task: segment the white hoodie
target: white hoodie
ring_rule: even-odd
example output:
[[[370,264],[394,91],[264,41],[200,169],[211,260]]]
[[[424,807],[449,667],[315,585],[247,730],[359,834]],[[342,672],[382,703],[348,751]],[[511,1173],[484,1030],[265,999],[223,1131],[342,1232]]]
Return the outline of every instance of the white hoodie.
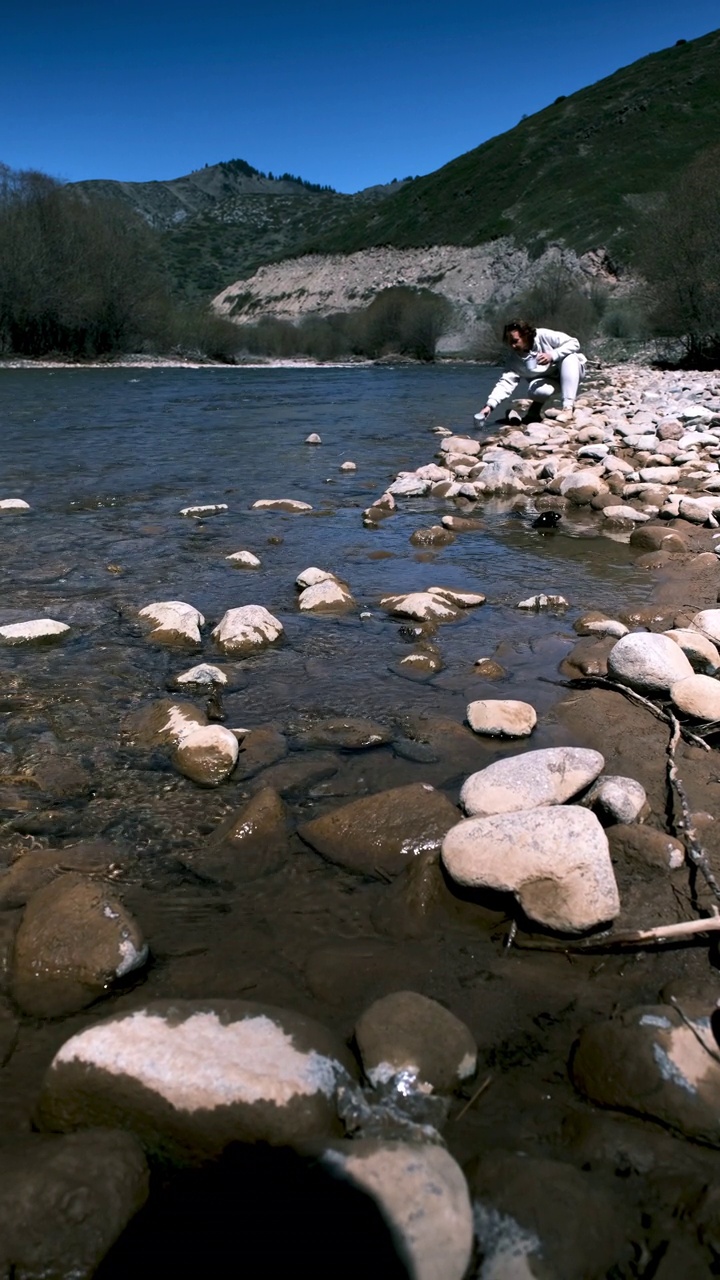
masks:
[[[511,350],[509,360],[510,367],[498,381],[487,398],[486,404],[492,409],[513,394],[521,378],[531,379],[539,377],[554,382],[559,382],[560,366],[565,356],[572,354],[578,354],[583,370],[586,364],[586,357],[580,353],[580,345],[577,339],[560,331],[544,328],[538,328],[532,346],[529,351],[522,353]],[[537,356],[542,353],[549,353],[552,357],[552,364],[537,364]]]

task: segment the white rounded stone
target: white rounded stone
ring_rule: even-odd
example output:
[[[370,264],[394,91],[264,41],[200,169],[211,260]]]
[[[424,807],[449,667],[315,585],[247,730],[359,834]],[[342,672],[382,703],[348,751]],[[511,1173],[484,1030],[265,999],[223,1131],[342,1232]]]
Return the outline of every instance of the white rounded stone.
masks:
[[[599,752],[588,749],[572,747],[557,747],[533,751],[498,761],[469,776],[460,791],[460,803],[468,815],[493,815],[546,806],[561,805],[594,781],[604,767],[604,758]]]
[[[186,517],[202,518],[222,513],[228,510],[228,504],[212,504],[191,506],[181,509],[180,514]]]
[[[335,580],[335,575],[328,571],[317,567],[311,566],[306,569],[299,574],[295,581],[297,587],[301,590],[327,580]]]
[[[442,842],[442,860],[451,878],[465,886],[512,892],[529,918],[563,932],[581,932],[617,917],[620,905],[606,834],[592,811],[573,804],[550,808],[535,808],[466,819],[450,830]]]
[[[281,623],[264,606],[250,605],[227,611],[212,633],[212,637],[221,648],[229,655],[240,655],[252,652],[276,641],[282,636],[284,629]]]
[[[693,674],[672,685],[670,692],[671,700],[676,708],[697,719],[713,722],[720,720],[720,682],[711,676],[700,674]]]
[[[24,500],[14,498],[12,499],[4,499],[0,500],[0,511],[25,511],[30,510],[30,505]]]
[[[680,679],[693,674],[690,662],[677,644],[664,634],[643,632],[629,634],[621,638],[611,650],[607,660],[609,676],[633,688],[655,692],[665,692]]]
[[[357,470],[357,465],[354,461],[350,460],[346,460],[339,467],[340,471],[347,472],[352,472]]]
[[[521,701],[496,699],[475,700],[468,705],[466,714],[469,725],[477,734],[514,738],[528,736],[536,726],[537,714],[531,705]]]
[[[592,786],[582,802],[614,823],[629,824],[640,820],[648,810],[647,794],[641,784],[634,779],[621,776],[601,775]]]
[[[20,623],[10,624],[0,627],[0,642],[10,646],[53,641],[65,636],[70,630],[69,625],[47,618],[43,618]]]
[[[201,643],[200,628],[205,622],[204,616],[193,606],[181,601],[153,602],[139,611],[139,617],[145,619],[154,625],[149,638],[160,641],[184,641],[197,645]]]
[[[200,663],[177,677],[175,683],[179,685],[189,684],[216,685],[227,685],[227,675],[217,667],[211,664]]]
[[[314,432],[304,439],[306,444],[318,445],[322,443],[320,435]]]
[[[339,580],[330,577],[303,590],[298,600],[300,611],[309,612],[343,612],[348,611],[355,607],[355,603],[349,591]]]
[[[288,513],[299,513],[313,510],[311,505],[303,501],[291,499],[262,499],[254,502],[251,509],[256,510],[276,510]]]
[[[720,609],[709,609],[701,611],[694,615],[689,625],[689,629],[699,631],[715,644],[720,646]]]
[[[676,642],[684,652],[695,672],[700,674],[713,675],[720,670],[720,652],[714,643],[703,632],[690,628],[670,629],[664,633]]]
[[[239,749],[238,739],[229,729],[217,724],[209,724],[198,728],[185,736],[173,755],[173,763],[179,772],[202,785],[209,786],[219,785],[232,771],[237,761]]]
[[[255,568],[260,567],[261,563],[260,559],[251,552],[247,550],[242,550],[226,556],[226,560],[234,566],[242,568]]]

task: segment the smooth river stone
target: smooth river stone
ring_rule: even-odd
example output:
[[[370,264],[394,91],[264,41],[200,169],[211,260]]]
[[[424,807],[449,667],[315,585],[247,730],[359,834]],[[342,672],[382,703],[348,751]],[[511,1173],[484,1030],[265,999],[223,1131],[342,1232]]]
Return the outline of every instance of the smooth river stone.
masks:
[[[484,735],[514,738],[527,736],[531,734],[537,723],[537,716],[533,706],[524,702],[511,700],[490,699],[472,701],[466,709],[467,720],[474,732]]]
[[[677,681],[694,674],[690,662],[676,642],[663,634],[643,632],[629,634],[621,638],[608,655],[608,673],[610,677],[633,688],[658,693],[666,693]]]
[[[235,567],[242,568],[249,568],[253,569],[261,566],[261,560],[251,552],[247,550],[241,550],[225,557],[226,561]]]
[[[646,792],[642,785],[634,779],[622,776],[601,775],[592,786],[582,802],[593,809],[596,813],[607,821],[613,823],[629,824],[641,820],[649,811]]]
[[[51,643],[59,640],[69,633],[70,627],[63,623],[47,618],[43,618],[20,623],[10,624],[0,627],[0,642],[10,646],[37,643]]]
[[[458,820],[458,811],[443,794],[427,784],[415,783],[361,798],[329,813],[301,825],[298,831],[303,840],[328,860],[353,872],[371,876],[397,875],[417,855],[428,850],[439,850],[444,835]]]
[[[464,1023],[436,1001],[414,991],[396,991],[374,1002],[359,1018],[354,1033],[365,1075],[374,1086],[391,1081],[398,1072],[409,1072],[420,1081],[440,1092],[450,1093],[475,1073],[477,1062],[477,1047],[472,1034]]]
[[[339,1133],[335,1099],[337,1087],[356,1071],[342,1041],[314,1020],[273,1006],[236,1000],[157,1001],[97,1023],[71,1037],[56,1054],[45,1077],[39,1108],[40,1124],[48,1130],[63,1131],[100,1126],[134,1132],[148,1151],[181,1163],[192,1163],[220,1154],[232,1141],[294,1146]]]
[[[673,684],[670,690],[670,698],[676,708],[697,719],[707,721],[720,721],[720,681],[710,676],[699,674],[694,674]]]
[[[664,633],[676,642],[684,652],[695,672],[699,674],[713,675],[720,671],[720,652],[712,641],[700,631],[690,628],[678,628],[669,630]]]
[[[322,1161],[337,1174],[362,1189],[375,1201],[398,1239],[409,1262],[408,1276],[415,1280],[463,1280],[469,1264],[473,1245],[473,1216],[467,1185],[460,1167],[443,1147],[430,1144],[388,1142],[367,1138],[341,1144],[325,1151]]]
[[[335,578],[329,576],[322,581],[307,587],[301,593],[298,600],[300,610],[304,612],[335,613],[343,613],[348,612],[355,608],[355,601],[346,586]]]
[[[201,645],[200,627],[206,622],[204,616],[193,606],[181,601],[166,601],[153,603],[139,610],[139,617],[153,624],[150,638],[160,643]]]
[[[709,609],[698,612],[693,617],[689,625],[690,629],[699,631],[716,645],[720,645],[720,609]]]
[[[602,1105],[652,1118],[694,1140],[720,1148],[720,1065],[717,1059],[718,1049],[706,1011],[686,1006],[683,1011],[690,1025],[685,1022],[675,1007],[659,1005],[631,1009],[608,1021],[597,1021],[582,1031],[571,1065],[573,1083],[585,1096]]]
[[[590,749],[571,747],[558,747],[538,750],[498,761],[468,777],[460,791],[460,802],[467,815],[488,815],[506,813],[543,806],[562,804],[594,781],[604,767],[604,757],[598,752]]]
[[[306,502],[290,499],[262,499],[254,502],[251,509],[256,510],[264,510],[279,511],[287,513],[296,513],[312,511],[312,506]]]
[[[187,736],[178,746],[171,760],[180,773],[201,785],[208,786],[217,786],[231,773],[238,758],[239,746],[237,738],[229,729],[217,724],[209,724],[198,728]]]
[[[621,908],[606,835],[596,816],[586,808],[570,805],[469,818],[456,825],[443,839],[442,860],[450,877],[463,886],[512,892],[527,916],[545,926],[563,932],[581,932],[616,918]]]

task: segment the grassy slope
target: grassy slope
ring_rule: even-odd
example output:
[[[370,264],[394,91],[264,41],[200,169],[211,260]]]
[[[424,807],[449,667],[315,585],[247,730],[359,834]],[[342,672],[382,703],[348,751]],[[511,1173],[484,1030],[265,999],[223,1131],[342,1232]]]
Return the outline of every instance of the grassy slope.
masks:
[[[520,122],[515,128],[485,143],[424,178],[417,179],[373,209],[353,215],[346,222],[306,240],[303,251],[350,252],[381,243],[401,247],[438,243],[477,244],[509,233],[526,245],[560,238],[580,252],[603,243],[622,253],[627,246],[638,207],[667,186],[698,150],[720,140],[720,30],[697,40],[653,54]]]

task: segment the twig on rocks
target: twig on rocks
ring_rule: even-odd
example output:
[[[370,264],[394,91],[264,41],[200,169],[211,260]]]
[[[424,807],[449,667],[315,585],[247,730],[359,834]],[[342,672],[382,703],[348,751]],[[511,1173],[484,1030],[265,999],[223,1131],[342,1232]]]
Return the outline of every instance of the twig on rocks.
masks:
[[[489,1087],[492,1082],[493,1077],[490,1073],[483,1081],[466,1104],[454,1118],[454,1123],[457,1123],[462,1118]]]
[[[672,712],[648,698],[644,697],[629,687],[600,676],[587,676],[572,682],[572,687],[593,686],[605,688],[618,692],[637,704],[643,706],[658,718],[673,726],[677,721]],[[685,726],[679,726],[681,734],[690,742],[706,751],[711,749],[703,738],[695,734]]]
[[[624,931],[586,940],[570,941],[529,939],[516,941],[515,945],[521,949],[556,951],[594,952],[611,950],[616,946],[620,947],[671,942],[688,939],[698,934],[720,932],[720,915],[714,915],[703,919],[678,922],[643,930]]]
[[[672,735],[667,749],[668,759],[668,780],[678,798],[682,813],[682,828],[687,858],[701,873],[716,899],[720,902],[720,886],[710,868],[707,854],[698,840],[697,834],[692,822],[692,817],[687,795],[679,775],[675,758],[675,751],[680,740],[681,726],[672,712],[667,712],[672,729]]]
[[[682,1021],[686,1025],[700,1045],[713,1060],[720,1065],[720,1056],[714,1049],[710,1047],[699,1033],[696,1024],[686,1015],[675,996],[670,996],[670,1002],[676,1010]]]

